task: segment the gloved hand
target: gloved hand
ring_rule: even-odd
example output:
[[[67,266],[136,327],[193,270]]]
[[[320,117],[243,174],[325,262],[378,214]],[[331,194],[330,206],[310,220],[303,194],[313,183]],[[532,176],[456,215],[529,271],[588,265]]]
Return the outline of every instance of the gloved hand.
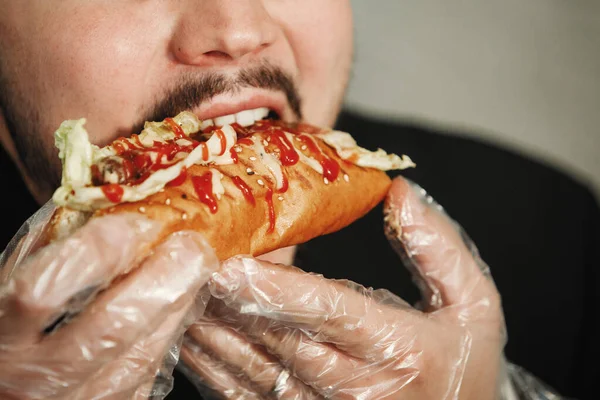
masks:
[[[182,338],[189,312],[196,300],[196,294],[218,267],[218,261],[213,251],[200,235],[188,232],[177,233],[168,238],[143,260],[136,259],[142,250],[157,238],[160,225],[139,215],[116,215],[94,219],[67,239],[52,244],[30,255],[36,247],[35,242],[48,221],[51,210],[49,204],[27,222],[20,234],[1,257],[0,316],[0,399],[101,399],[162,398],[170,391],[172,382],[171,373],[178,356],[177,349],[171,347]]]
[[[236,257],[224,263],[221,270],[210,279],[212,297],[204,316],[187,331],[181,354],[182,368],[200,387],[210,387],[214,397],[237,399],[273,398],[288,399],[330,398],[335,399],[478,399],[511,398],[504,385],[509,382],[502,353],[506,337],[500,298],[486,265],[480,258],[475,247],[464,233],[424,191],[399,178],[394,181],[385,206],[385,232],[421,290],[423,303],[416,309],[385,289],[373,290],[348,281],[330,280],[318,275],[245,257]],[[400,263],[388,268],[400,268]]]

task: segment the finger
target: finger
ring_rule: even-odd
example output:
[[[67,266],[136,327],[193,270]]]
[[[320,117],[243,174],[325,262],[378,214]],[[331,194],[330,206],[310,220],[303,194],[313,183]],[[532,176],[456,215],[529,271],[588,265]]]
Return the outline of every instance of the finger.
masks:
[[[96,301],[68,325],[44,340],[36,358],[42,365],[45,361],[51,363],[56,371],[61,371],[66,383],[84,381],[104,364],[114,359],[135,343],[158,328],[168,315],[179,310],[189,310],[194,302],[195,296],[218,266],[218,261],[214,252],[205,240],[195,233],[182,232],[173,235],[155,250],[153,254],[138,268],[120,282],[101,294]]]
[[[384,358],[376,361],[366,361],[347,355],[331,345],[314,341],[302,330],[283,326],[266,318],[240,314],[228,308],[223,302],[215,301],[210,303],[206,314],[240,332],[251,341],[261,345],[304,383],[326,398],[383,398],[397,391],[416,377],[420,355],[412,353],[411,343],[406,345],[404,356]]]
[[[0,340],[4,343],[15,347],[37,342],[43,337],[44,329],[53,323],[57,318],[78,311],[93,294],[108,286],[115,277],[128,271],[136,262],[136,258],[151,243],[157,239],[160,224],[141,217],[130,215],[120,215],[94,219],[67,239],[53,244],[43,249],[29,261],[15,272],[14,277],[0,290]]]
[[[492,282],[488,277],[489,269],[480,258],[475,247],[468,239],[460,227],[445,214],[441,208],[421,189],[414,187],[403,178],[396,178],[393,183],[386,200],[385,209],[386,234],[394,247],[400,254],[419,282],[423,294],[431,307],[436,308],[452,305],[479,305],[484,310],[494,309],[499,304],[497,292]]]
[[[243,375],[252,383],[254,388],[263,396],[272,396],[275,390],[279,398],[292,399],[313,399],[318,397],[311,389],[300,382],[297,378],[290,376],[277,359],[267,353],[263,347],[249,341],[243,336],[237,332],[212,320],[204,319],[194,324],[186,333],[187,337],[213,358],[219,360],[225,364],[229,370],[239,375]]]
[[[279,266],[250,258],[236,257],[223,263],[221,269],[211,277],[209,284],[214,297],[220,299],[230,308],[242,314],[266,317],[284,325],[303,329],[316,341],[331,343],[345,352],[359,358],[374,360],[387,356],[399,355],[403,347],[398,343],[411,335],[421,322],[420,314],[401,301],[398,297],[385,290],[372,291],[350,282],[329,280],[317,275],[306,273],[294,268]]]
[[[191,379],[201,392],[205,392],[208,390],[217,394],[220,398],[240,400],[262,400],[261,396],[250,384],[234,374],[222,363],[215,360],[198,348],[195,348],[191,345],[185,345],[181,351],[181,360],[186,368],[182,368],[190,380]],[[209,399],[217,396],[208,396]]]
[[[168,315],[163,323],[153,332],[136,343],[119,358],[108,363],[80,388],[76,397],[82,399],[134,398],[149,399],[151,390],[156,395],[161,392],[165,396],[171,388],[171,379],[160,383],[161,387],[156,387],[155,381],[161,365],[165,363],[165,356],[174,342],[184,334],[183,321],[187,314],[187,308],[182,308]],[[167,372],[171,378],[172,368]]]

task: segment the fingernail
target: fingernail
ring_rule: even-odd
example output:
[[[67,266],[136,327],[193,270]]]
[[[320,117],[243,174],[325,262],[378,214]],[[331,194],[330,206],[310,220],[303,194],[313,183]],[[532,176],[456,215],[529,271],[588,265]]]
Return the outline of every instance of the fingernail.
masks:
[[[235,299],[238,293],[245,288],[247,279],[246,276],[247,266],[251,266],[253,259],[240,256],[236,256],[223,262],[219,271],[213,273],[209,285],[213,296],[222,300],[227,297],[228,298]]]
[[[424,190],[406,179],[395,179],[388,194],[385,206],[385,221],[386,225],[396,231],[400,234],[403,227],[414,225],[425,213],[427,207],[427,203],[423,201],[426,194]]]

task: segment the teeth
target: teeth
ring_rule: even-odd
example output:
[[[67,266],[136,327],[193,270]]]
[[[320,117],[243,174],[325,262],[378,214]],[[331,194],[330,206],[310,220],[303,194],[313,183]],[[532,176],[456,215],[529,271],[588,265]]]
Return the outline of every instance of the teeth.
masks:
[[[234,123],[235,121],[236,123],[236,119],[235,115],[228,115],[224,116],[218,117],[214,119],[214,123],[218,126],[222,126]]]
[[[203,120],[200,126],[201,130],[203,130],[209,127],[214,125],[214,121],[211,119],[206,119],[208,120]]]
[[[261,120],[268,116],[270,110],[266,107],[256,108],[257,109],[246,110],[233,114],[217,117],[213,119],[207,119],[202,121],[201,125],[201,129],[205,129],[209,127],[214,125],[218,126],[222,126],[234,123],[238,123],[239,125],[244,127],[249,126],[253,124],[257,121]]]
[[[252,125],[255,121],[254,115],[254,111],[252,110],[245,110],[243,111],[235,114],[235,120],[239,125],[243,126],[243,127]]]
[[[252,110],[253,112],[255,121],[260,120],[266,117],[269,113],[269,109],[265,107],[261,107],[263,108],[259,108]]]

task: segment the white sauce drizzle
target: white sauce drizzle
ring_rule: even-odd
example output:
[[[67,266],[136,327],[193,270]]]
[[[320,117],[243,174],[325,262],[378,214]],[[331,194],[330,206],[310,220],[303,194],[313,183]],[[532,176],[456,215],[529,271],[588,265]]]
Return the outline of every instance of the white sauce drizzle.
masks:
[[[254,151],[260,158],[264,163],[267,168],[275,180],[277,190],[283,188],[284,181],[284,177],[280,161],[274,156],[266,151],[264,144],[266,141],[265,139],[262,144],[260,140],[253,140],[253,145],[252,147]]]
[[[220,171],[219,171],[215,169],[211,168],[208,170],[212,172],[211,176],[212,190],[214,195],[220,200],[222,195],[225,193],[225,189],[223,185],[222,184],[222,178],[223,176]]]

